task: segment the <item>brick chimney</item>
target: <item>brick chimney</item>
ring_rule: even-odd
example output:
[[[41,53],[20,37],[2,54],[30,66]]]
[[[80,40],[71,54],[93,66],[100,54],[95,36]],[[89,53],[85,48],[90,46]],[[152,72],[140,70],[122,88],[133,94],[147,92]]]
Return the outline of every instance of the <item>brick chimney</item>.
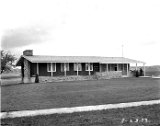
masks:
[[[28,56],[33,56],[33,50],[25,50],[24,52],[23,50],[23,55]]]

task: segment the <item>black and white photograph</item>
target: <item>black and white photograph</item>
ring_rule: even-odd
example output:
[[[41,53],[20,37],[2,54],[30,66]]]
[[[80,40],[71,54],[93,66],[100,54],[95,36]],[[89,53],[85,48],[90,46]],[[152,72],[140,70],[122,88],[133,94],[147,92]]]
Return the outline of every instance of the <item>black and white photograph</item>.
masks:
[[[160,0],[0,0],[0,14],[1,64],[1,70],[0,97],[1,101],[0,108],[0,122],[1,126],[160,126],[160,31]]]

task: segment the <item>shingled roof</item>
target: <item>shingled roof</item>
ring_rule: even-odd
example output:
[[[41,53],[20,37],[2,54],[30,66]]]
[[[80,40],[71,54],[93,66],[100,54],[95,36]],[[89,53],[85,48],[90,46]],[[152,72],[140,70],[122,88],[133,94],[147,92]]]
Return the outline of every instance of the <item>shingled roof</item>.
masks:
[[[104,64],[109,63],[144,63],[144,62],[131,59],[120,57],[106,57],[90,56],[42,56],[38,55],[28,56],[22,55],[18,60],[16,64],[18,66],[20,66],[20,64],[23,58],[31,62],[32,63],[87,63],[85,62],[90,63],[88,62],[95,63],[100,63]]]

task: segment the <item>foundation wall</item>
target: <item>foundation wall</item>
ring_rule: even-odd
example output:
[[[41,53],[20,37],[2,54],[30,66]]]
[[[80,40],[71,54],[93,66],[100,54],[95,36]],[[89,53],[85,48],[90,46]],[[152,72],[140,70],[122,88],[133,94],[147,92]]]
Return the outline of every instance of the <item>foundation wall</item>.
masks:
[[[117,78],[121,78],[122,76],[122,71],[111,71],[107,72],[98,72],[96,73],[96,77],[99,79],[104,79]]]

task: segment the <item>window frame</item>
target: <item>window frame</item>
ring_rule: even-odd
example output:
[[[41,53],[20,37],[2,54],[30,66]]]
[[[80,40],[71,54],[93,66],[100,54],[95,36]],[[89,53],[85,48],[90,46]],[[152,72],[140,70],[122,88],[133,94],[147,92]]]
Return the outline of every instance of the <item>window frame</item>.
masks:
[[[85,71],[89,71],[89,68],[91,68],[89,67],[89,63],[85,63]],[[88,66],[88,67],[87,66]],[[87,68],[88,68],[88,69]]]
[[[93,63],[90,63],[90,71],[93,71]],[[92,67],[91,67],[92,66]],[[91,69],[92,68],[92,69]]]
[[[74,71],[77,71],[78,70],[78,71],[82,71],[82,63],[74,63]],[[79,66],[81,66],[79,67]],[[77,68],[78,67],[78,69]],[[79,68],[81,68],[79,69]]]
[[[65,70],[66,67],[66,71],[69,71],[70,67],[69,68],[69,63],[61,63],[61,72],[64,72]]]
[[[85,63],[85,71],[93,71],[93,63]],[[87,65],[89,66],[87,67]],[[87,70],[86,68],[88,68]],[[92,67],[91,66],[92,66]],[[92,69],[91,69],[92,68]]]
[[[47,72],[56,72],[56,63],[49,63],[47,63]],[[53,66],[53,64],[54,64],[54,67]],[[49,68],[50,65],[50,70]],[[53,68],[54,68],[54,71],[53,69]]]

